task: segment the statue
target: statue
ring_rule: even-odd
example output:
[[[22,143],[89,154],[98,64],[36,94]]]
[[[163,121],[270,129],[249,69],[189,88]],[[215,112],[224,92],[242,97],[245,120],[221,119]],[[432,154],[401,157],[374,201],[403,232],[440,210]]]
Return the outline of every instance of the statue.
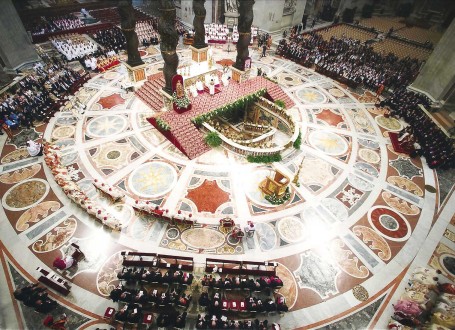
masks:
[[[195,15],[193,20],[193,24],[195,32],[192,46],[199,49],[207,47],[205,40],[205,28],[204,23],[206,15],[206,10],[204,6],[205,0],[193,0],[193,10]]]
[[[180,80],[178,80],[176,84],[176,94],[178,98],[180,98],[184,97],[185,93],[184,92],[183,86]]]
[[[239,5],[239,1],[237,0],[225,0],[225,11],[228,12],[238,12]]]
[[[179,61],[176,49],[178,43],[179,37],[175,27],[176,9],[173,0],[159,0],[159,6],[160,16],[158,28],[161,37],[160,48],[164,63],[163,71],[165,80],[165,85],[163,89],[166,93],[171,94],[172,92],[172,79],[176,74]]]
[[[245,62],[249,55],[248,47],[250,43],[251,39],[251,27],[253,20],[253,10],[254,0],[244,0],[240,2],[239,10],[240,14],[238,28],[239,34],[239,38],[236,46],[237,52],[236,62],[233,66],[237,69],[243,71],[245,70]]]
[[[176,112],[181,113],[191,109],[191,102],[185,91],[183,84],[183,77],[180,75],[175,75],[172,79],[172,91],[173,89],[172,98],[173,108]]]
[[[121,29],[125,37],[127,45],[127,50],[128,58],[127,63],[132,67],[144,64],[144,63],[141,59],[140,54],[138,50],[139,43],[137,35],[135,31],[136,20],[134,14],[134,9],[132,5],[132,0],[118,0],[118,10],[121,20]]]

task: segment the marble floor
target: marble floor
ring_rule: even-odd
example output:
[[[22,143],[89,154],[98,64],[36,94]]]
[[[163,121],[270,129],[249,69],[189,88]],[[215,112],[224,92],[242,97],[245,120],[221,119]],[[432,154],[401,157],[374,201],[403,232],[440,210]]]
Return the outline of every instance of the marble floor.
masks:
[[[146,121],[154,112],[132,93],[125,93],[120,87],[126,73],[121,66],[92,78],[78,93],[78,98],[88,106],[84,115],[78,121],[70,112],[60,111],[48,124],[17,132],[12,141],[0,136],[0,188],[2,200],[0,215],[0,312],[0,329],[40,328],[42,317],[12,298],[13,289],[40,277],[36,267],[51,268],[54,259],[64,254],[72,243],[78,243],[86,257],[76,268],[59,274],[73,283],[70,296],[64,297],[50,293],[60,303],[54,315],[65,311],[69,316],[68,329],[107,328],[102,318],[106,307],[117,305],[108,299],[109,292],[117,283],[115,274],[121,267],[120,251],[135,250],[195,257],[196,266],[202,267],[207,257],[258,261],[273,260],[278,262],[277,272],[286,285],[277,293],[286,297],[290,311],[282,317],[271,317],[286,329],[380,329],[385,328],[392,312],[391,305],[403,291],[407,277],[415,265],[429,265],[442,270],[444,280],[454,280],[455,270],[449,266],[455,259],[454,172],[430,170],[424,161],[394,152],[387,133],[399,131],[404,125],[399,120],[383,117],[383,110],[374,107],[375,96],[369,92],[355,93],[344,86],[311,70],[272,55],[262,58],[258,52],[251,50],[254,72],[260,68],[279,83],[296,104],[289,112],[302,131],[301,150],[290,149],[282,155],[282,161],[272,165],[250,164],[242,157],[224,149],[214,149],[194,160],[188,159]],[[67,198],[40,157],[30,158],[24,148],[25,140],[42,138],[53,141],[63,149],[63,161],[73,177],[89,196],[99,199],[109,211],[122,221],[122,232],[112,232],[102,227]],[[194,228],[168,225],[135,212],[132,206],[136,199],[150,200],[164,209],[189,211],[199,221]],[[274,169],[278,169],[293,179],[299,170],[298,185],[291,185],[291,197],[284,205],[276,206],[267,201],[258,189],[258,183]],[[256,225],[256,236],[240,241],[220,229],[218,219],[230,216],[243,228],[251,219]],[[126,200],[115,204],[98,193],[91,183],[92,179],[101,179],[125,192]],[[164,63],[157,49],[142,52],[148,75],[161,71]],[[191,53],[187,48],[178,51],[181,65],[191,62]],[[234,59],[235,53],[214,49],[215,60],[226,58]]]

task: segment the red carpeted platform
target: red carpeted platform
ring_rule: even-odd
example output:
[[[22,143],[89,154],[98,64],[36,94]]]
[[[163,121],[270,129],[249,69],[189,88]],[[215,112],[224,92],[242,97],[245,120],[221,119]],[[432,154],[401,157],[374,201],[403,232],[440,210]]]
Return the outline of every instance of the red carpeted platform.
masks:
[[[275,83],[260,76],[246,81],[241,84],[232,81],[228,86],[221,86],[219,94],[211,95],[207,93],[200,94],[196,98],[190,97],[192,104],[192,109],[182,113],[178,113],[174,111],[167,111],[147,120],[154,126],[181,151],[192,160],[211,149],[205,144],[203,135],[198,130],[191,121],[191,119],[231,103],[247,95],[255,93],[264,88],[267,90],[265,97],[274,101],[279,99],[284,101],[287,108],[294,106],[294,103],[280,87]],[[164,131],[159,128],[155,122],[158,117],[170,126],[169,131]],[[156,76],[151,79],[162,79],[158,74]],[[151,95],[152,99],[155,96]]]

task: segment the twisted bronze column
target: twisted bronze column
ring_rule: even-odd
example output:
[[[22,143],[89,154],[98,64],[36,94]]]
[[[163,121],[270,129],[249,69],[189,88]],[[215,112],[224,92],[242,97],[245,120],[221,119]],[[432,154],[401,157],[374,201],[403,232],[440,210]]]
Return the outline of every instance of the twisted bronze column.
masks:
[[[193,20],[193,24],[195,32],[192,46],[199,49],[207,47],[207,45],[205,42],[205,30],[204,23],[206,15],[206,10],[204,6],[206,0],[193,0],[193,9],[195,16]]]
[[[244,71],[245,60],[249,57],[249,53],[248,48],[251,38],[251,27],[253,20],[253,6],[255,2],[254,0],[243,0],[239,2],[239,7],[238,9],[240,14],[238,22],[239,39],[236,46],[237,52],[236,62],[234,65],[235,68],[239,70]]]
[[[174,75],[176,75],[179,61],[176,49],[179,38],[175,25],[176,15],[176,10],[174,1],[170,0],[159,0],[159,7],[160,15],[158,29],[161,38],[160,47],[161,53],[164,60],[164,66],[163,71],[165,79],[165,85],[162,89],[169,94],[172,94],[172,79]]]
[[[138,50],[139,43],[137,35],[135,31],[136,20],[134,14],[134,9],[132,5],[132,0],[119,0],[117,4],[117,8],[121,19],[121,29],[125,37],[128,57],[127,64],[132,67],[140,65],[145,63],[141,59],[140,54]]]

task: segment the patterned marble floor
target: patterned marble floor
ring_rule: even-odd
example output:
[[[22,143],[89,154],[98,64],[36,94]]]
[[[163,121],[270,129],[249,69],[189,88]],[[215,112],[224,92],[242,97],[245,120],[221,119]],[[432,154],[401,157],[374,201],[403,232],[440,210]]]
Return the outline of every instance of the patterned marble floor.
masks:
[[[297,105],[289,110],[302,132],[302,149],[286,151],[281,162],[270,165],[251,164],[241,157],[223,149],[212,150],[191,162],[145,120],[154,113],[132,93],[125,93],[120,87],[126,72],[120,67],[91,79],[77,95],[88,106],[83,118],[76,120],[69,111],[57,113],[50,123],[17,133],[12,142],[1,136],[0,187],[2,198],[0,230],[1,282],[9,284],[0,286],[0,328],[39,327],[39,321],[29,315],[30,310],[10,298],[15,287],[38,278],[37,266],[50,268],[55,257],[62,255],[74,241],[79,245],[87,257],[77,268],[60,274],[73,282],[72,294],[66,298],[55,295],[59,302],[59,313],[64,309],[70,317],[71,328],[90,329],[102,326],[102,316],[107,306],[114,305],[106,298],[116,282],[114,274],[121,268],[120,251],[136,250],[193,256],[200,266],[207,257],[247,260],[274,260],[279,263],[278,272],[286,285],[278,293],[286,297],[291,311],[279,320],[285,329],[323,328],[344,329],[349,323],[352,328],[384,328],[388,320],[391,301],[400,292],[412,262],[440,268],[448,279],[454,279],[454,270],[449,267],[455,257],[453,185],[453,173],[437,173],[429,169],[424,162],[393,152],[387,133],[399,131],[403,124],[397,120],[383,116],[383,111],[374,107],[374,96],[368,92],[357,94],[328,78],[286,60],[271,56],[260,58],[258,52],[252,52],[253,72],[258,68],[280,83]],[[43,138],[62,146],[64,164],[69,166],[73,179],[92,197],[99,194],[90,183],[93,178],[101,179],[123,190],[128,197],[122,203],[112,203],[101,195],[97,196],[122,222],[124,229],[118,234],[102,228],[65,197],[41,158],[29,158],[24,147],[25,140]],[[294,178],[300,166],[299,186],[291,185],[291,197],[285,205],[277,206],[268,203],[258,189],[258,183],[275,168]],[[193,228],[167,225],[135,213],[132,205],[136,199],[148,199],[164,209],[190,211],[199,223]],[[230,215],[242,228],[251,219],[256,225],[256,235],[241,242],[218,228],[218,219]],[[148,63],[147,75],[161,71],[163,64],[160,54],[145,54],[144,60]],[[180,64],[190,63],[190,50],[179,50]],[[215,59],[234,58],[234,54],[215,49]]]

